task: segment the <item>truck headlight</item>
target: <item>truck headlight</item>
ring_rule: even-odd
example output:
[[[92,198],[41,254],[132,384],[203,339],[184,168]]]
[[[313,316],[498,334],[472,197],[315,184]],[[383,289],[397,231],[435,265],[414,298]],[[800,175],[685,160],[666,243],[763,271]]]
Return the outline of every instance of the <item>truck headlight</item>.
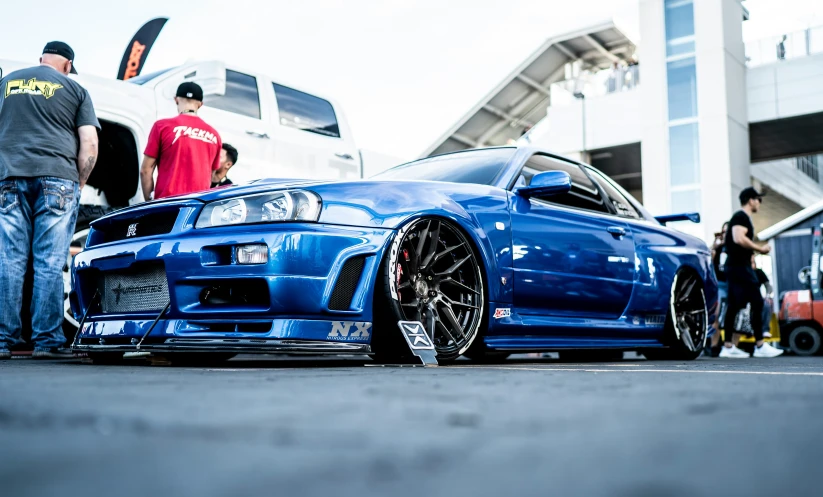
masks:
[[[195,224],[195,228],[200,228],[246,224],[295,221],[314,222],[318,220],[322,204],[319,195],[302,189],[250,195],[211,202],[204,207]]]

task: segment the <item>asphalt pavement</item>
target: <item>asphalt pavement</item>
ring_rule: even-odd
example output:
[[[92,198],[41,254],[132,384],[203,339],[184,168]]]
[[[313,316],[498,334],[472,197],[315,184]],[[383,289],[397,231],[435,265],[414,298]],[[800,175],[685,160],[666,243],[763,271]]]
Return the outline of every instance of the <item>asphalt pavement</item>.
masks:
[[[816,496],[823,495],[820,466],[823,462],[823,357],[739,360],[703,359],[692,362],[649,362],[636,357],[617,362],[569,364],[550,359],[519,359],[492,366],[479,366],[467,361],[446,368],[376,368],[359,359],[240,358],[219,367],[201,368],[142,365],[94,366],[74,361],[37,361],[22,359],[0,362],[0,495],[17,497],[36,496],[446,496]]]

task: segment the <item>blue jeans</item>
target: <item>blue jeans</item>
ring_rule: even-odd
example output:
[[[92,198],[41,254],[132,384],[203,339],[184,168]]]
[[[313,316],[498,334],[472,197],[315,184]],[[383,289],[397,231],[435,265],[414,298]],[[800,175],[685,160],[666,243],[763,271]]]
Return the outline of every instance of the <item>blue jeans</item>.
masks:
[[[31,306],[32,326],[32,339],[36,349],[48,349],[62,346],[66,342],[62,329],[64,292],[63,269],[67,261],[71,237],[75,227],[80,197],[79,183],[59,178],[49,177],[31,178],[12,178],[0,181],[0,350],[7,349],[21,341],[21,311],[23,299],[23,283],[29,257],[33,255],[34,280]]]

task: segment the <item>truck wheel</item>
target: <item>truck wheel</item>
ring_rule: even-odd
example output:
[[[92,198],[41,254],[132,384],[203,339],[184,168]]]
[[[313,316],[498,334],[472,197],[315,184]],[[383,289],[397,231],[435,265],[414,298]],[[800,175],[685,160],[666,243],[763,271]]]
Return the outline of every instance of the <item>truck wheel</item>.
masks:
[[[76,253],[84,248],[89,232],[89,226],[91,222],[115,210],[111,208],[94,205],[80,205],[74,233],[71,239],[70,248],[70,252],[67,256],[67,263],[63,269],[64,293],[64,321],[62,327],[67,343],[72,342],[79,326],[79,322],[75,319],[70,307],[69,294],[71,290],[71,283],[70,268],[72,261],[72,253]]]
[[[791,331],[789,338],[789,345],[793,353],[799,356],[812,356],[819,352],[821,345],[821,336],[818,330],[810,326],[798,326]]]

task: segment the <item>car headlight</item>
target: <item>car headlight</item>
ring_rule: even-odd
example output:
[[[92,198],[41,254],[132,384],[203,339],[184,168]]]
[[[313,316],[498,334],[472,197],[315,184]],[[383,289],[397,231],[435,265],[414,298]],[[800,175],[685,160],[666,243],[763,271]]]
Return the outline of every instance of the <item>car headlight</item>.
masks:
[[[195,224],[195,228],[201,228],[245,224],[297,221],[317,222],[321,208],[321,200],[319,196],[312,192],[301,190],[291,190],[237,197],[208,203],[200,214]]]

